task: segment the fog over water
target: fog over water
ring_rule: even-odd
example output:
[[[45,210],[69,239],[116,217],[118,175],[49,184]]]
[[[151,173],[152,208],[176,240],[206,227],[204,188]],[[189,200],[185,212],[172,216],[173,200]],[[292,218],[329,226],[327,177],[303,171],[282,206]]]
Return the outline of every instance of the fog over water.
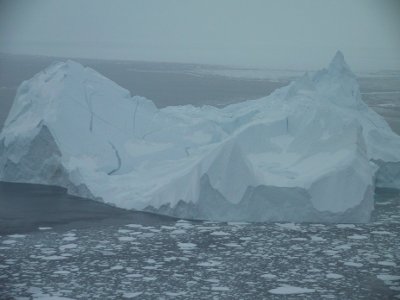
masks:
[[[356,70],[375,69],[400,69],[400,37],[398,33],[400,26],[400,2],[396,0],[377,1],[371,0],[336,1],[320,0],[297,1],[281,0],[266,1],[258,0],[247,1],[233,0],[207,1],[181,0],[165,1],[161,0],[139,1],[120,0],[116,1],[93,0],[85,1],[40,1],[2,0],[0,4],[0,52],[54,55],[59,56],[199,63],[297,69],[316,69],[326,64],[338,49],[343,51],[349,64]]]

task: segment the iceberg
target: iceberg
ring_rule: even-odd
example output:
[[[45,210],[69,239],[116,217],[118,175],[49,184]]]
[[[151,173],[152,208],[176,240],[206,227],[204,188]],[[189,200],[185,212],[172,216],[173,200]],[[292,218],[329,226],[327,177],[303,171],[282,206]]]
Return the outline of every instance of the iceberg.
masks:
[[[400,188],[400,137],[393,132],[385,121],[362,101],[356,78],[345,61],[342,52],[337,52],[329,67],[313,74],[307,74],[264,98],[239,103],[220,108],[210,106],[196,107],[189,105],[158,109],[151,100],[138,96],[131,96],[129,92],[95,71],[70,60],[56,63],[21,84],[12,107],[0,136],[0,180],[5,181],[54,185],[67,188],[70,194],[91,198],[128,209],[145,210],[179,217],[225,221],[368,222],[374,206],[374,190],[376,186]]]

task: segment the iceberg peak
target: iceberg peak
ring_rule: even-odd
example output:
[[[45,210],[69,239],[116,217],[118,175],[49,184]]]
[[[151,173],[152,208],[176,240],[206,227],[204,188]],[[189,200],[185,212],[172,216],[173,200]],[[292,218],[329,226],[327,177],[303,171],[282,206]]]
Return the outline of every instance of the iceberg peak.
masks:
[[[355,75],[347,64],[341,51],[337,51],[328,68],[320,71],[316,72],[313,78],[315,85],[321,99],[325,99],[332,103],[344,107],[350,107],[357,109],[365,110],[365,105],[362,100],[357,79]]]
[[[322,221],[365,222],[369,220],[373,205],[373,190],[376,184],[387,187],[400,187],[398,177],[400,166],[400,138],[394,134],[384,120],[362,102],[356,78],[344,60],[343,55],[339,50],[328,68],[318,72],[313,76],[306,74],[289,85],[264,98],[230,105],[223,108],[184,106],[157,109],[152,101],[137,96],[131,97],[128,91],[91,69],[73,61],[55,63],[21,85],[0,137],[0,180],[7,181],[37,183],[64,186],[71,194],[98,199],[129,209],[147,209],[184,218],[194,218],[224,221],[261,221],[318,222]]]
[[[349,66],[347,64],[343,54],[339,49],[330,63],[329,67],[329,71],[332,71],[340,73],[347,72],[348,72],[352,73]]]

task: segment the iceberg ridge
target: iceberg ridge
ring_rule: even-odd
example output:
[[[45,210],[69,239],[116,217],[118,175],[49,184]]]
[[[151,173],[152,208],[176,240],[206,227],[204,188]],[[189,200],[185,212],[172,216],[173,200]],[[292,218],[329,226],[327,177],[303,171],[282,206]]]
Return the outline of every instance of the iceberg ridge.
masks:
[[[195,107],[188,105],[158,109],[152,101],[138,96],[131,97],[129,92],[95,71],[72,61],[53,64],[20,86],[13,105],[0,136],[0,180],[16,182],[37,183],[66,187],[72,194],[102,200],[127,209],[149,210],[179,217],[228,221],[262,221],[367,222],[373,209],[374,186],[400,188],[400,137],[393,133],[385,121],[362,101],[356,78],[345,61],[342,53],[338,51],[328,68],[311,75],[307,74],[288,85],[263,98],[230,105],[221,109],[209,106]]]

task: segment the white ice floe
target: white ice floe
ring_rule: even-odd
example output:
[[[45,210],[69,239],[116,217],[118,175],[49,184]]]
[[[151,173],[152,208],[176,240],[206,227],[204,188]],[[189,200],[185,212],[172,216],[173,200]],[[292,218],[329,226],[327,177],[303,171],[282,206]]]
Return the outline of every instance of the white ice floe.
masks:
[[[230,234],[226,232],[222,231],[213,231],[215,232],[211,232],[210,235],[215,236],[229,236]]]
[[[11,234],[13,235],[8,235],[8,237],[16,239],[23,238],[27,237],[25,236],[27,235],[19,234]]]
[[[274,294],[297,294],[312,293],[316,291],[313,289],[299,287],[291,286],[282,286],[269,290],[269,293]]]
[[[378,277],[377,278],[382,280],[385,281],[395,281],[400,280],[400,276],[398,275],[381,274],[376,276]]]
[[[78,245],[73,243],[69,243],[71,244],[64,244],[59,247],[60,250],[63,251],[70,249],[74,249],[77,248]]]
[[[333,248],[336,250],[349,250],[353,247],[352,246],[351,244],[341,244],[343,245],[339,245]]]
[[[63,238],[63,241],[74,241],[78,239],[74,236],[67,236]]]
[[[136,298],[137,297],[143,294],[141,293],[143,292],[124,292],[123,294],[123,298],[128,299]]]
[[[33,299],[38,300],[74,300],[74,298],[65,297],[53,295],[47,294],[36,294],[38,295],[33,295]]]
[[[187,233],[187,231],[182,229],[177,229],[170,232],[172,235],[178,235]]]
[[[394,267],[398,265],[394,262],[392,261],[391,261],[379,261],[378,264],[383,266],[387,266]]]
[[[71,194],[97,199],[130,209],[149,210],[180,217],[228,221],[321,221],[368,222],[372,210],[375,185],[386,187],[400,187],[400,137],[393,132],[385,121],[362,101],[356,77],[345,62],[342,54],[338,52],[328,67],[312,75],[307,74],[264,98],[230,105],[220,109],[211,106],[195,107],[188,105],[158,109],[152,101],[138,96],[131,97],[129,92],[95,71],[72,61],[55,63],[20,85],[13,105],[0,135],[0,180],[57,185],[67,188]]]
[[[50,230],[53,228],[51,227],[38,227],[38,229],[42,231],[46,230]]]
[[[58,270],[60,271],[55,271],[54,274],[61,275],[67,275],[71,273],[70,271],[62,270]]]
[[[126,242],[135,241],[136,239],[136,238],[128,236],[121,236],[123,237],[118,237],[118,240],[122,242]]]
[[[353,224],[336,224],[336,227],[342,229],[355,228],[357,227]]]
[[[68,258],[64,256],[54,255],[50,255],[48,256],[39,256],[37,257],[43,260],[50,260],[48,261],[57,260],[63,260]]]
[[[182,250],[192,250],[197,247],[197,245],[193,243],[187,242],[188,243],[184,243],[178,242],[178,247]]]
[[[277,278],[277,276],[273,274],[266,273],[266,274],[261,275],[262,278],[269,279],[273,279]]]
[[[312,235],[311,238],[312,241],[318,242],[322,242],[326,241],[326,239],[320,236],[316,235]]]
[[[350,239],[359,240],[368,239],[368,236],[356,234],[349,236],[346,238]]]
[[[134,273],[136,274],[127,274],[126,277],[131,278],[139,278],[143,277],[143,275],[141,274]]]
[[[167,292],[165,293],[167,296],[174,297],[182,296],[186,295],[186,292]]]
[[[373,234],[380,235],[394,235],[393,233],[386,231],[379,231],[378,230],[370,232]]]
[[[203,267],[215,267],[221,265],[221,262],[210,260],[211,261],[201,262],[196,265]]]
[[[242,246],[240,244],[233,242],[228,243],[222,244],[225,245],[226,247],[239,248]]]
[[[212,286],[211,289],[212,291],[216,291],[221,292],[228,291],[230,290],[229,287],[221,286]]]
[[[126,224],[128,225],[124,225],[131,228],[137,228],[138,229],[143,228],[143,225],[137,224]]]
[[[348,262],[344,262],[344,265],[348,266],[355,267],[359,268],[363,266],[363,265],[364,264],[360,263],[350,261]]]
[[[301,228],[298,224],[290,223],[276,223],[276,225],[282,228],[287,229],[298,231],[302,230],[301,229]]]
[[[8,239],[3,241],[2,240],[2,244],[8,245],[12,245],[16,243],[17,241],[16,240]]]

